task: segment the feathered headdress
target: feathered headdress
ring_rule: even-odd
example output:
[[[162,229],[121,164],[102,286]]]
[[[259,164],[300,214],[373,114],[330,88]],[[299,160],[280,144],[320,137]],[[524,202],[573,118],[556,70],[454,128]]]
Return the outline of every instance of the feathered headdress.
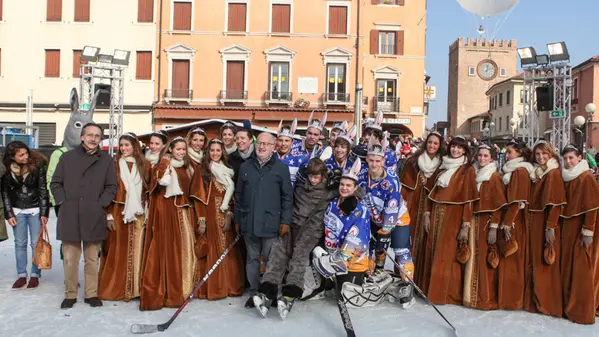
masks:
[[[294,119],[290,127],[288,126],[282,126],[283,120],[281,120],[278,129],[278,133],[277,137],[286,137],[293,138],[294,135],[297,128],[297,122],[298,124],[297,118],[294,118]]]
[[[354,139],[356,135],[357,130],[356,125],[353,125],[351,129],[350,127],[350,130],[341,134],[336,138],[338,139],[342,139],[346,141],[350,144],[350,147],[353,143]]]
[[[366,123],[365,129],[375,129],[383,131],[382,130],[383,114],[383,110],[379,110],[376,117],[374,121],[372,121],[367,124]]]
[[[361,162],[360,158],[357,158],[356,160],[350,168],[345,170],[342,175],[342,178],[347,178],[355,180],[357,182],[359,181],[359,177],[358,175],[361,169]]]
[[[326,123],[327,118],[327,114],[326,110],[321,120],[313,119],[314,111],[312,111],[309,117],[308,123],[308,127],[306,128],[315,128],[323,132],[324,127]]]
[[[368,146],[368,150],[367,154],[370,155],[375,155],[385,157],[385,147],[381,144],[376,144],[374,135],[371,135],[369,141]]]

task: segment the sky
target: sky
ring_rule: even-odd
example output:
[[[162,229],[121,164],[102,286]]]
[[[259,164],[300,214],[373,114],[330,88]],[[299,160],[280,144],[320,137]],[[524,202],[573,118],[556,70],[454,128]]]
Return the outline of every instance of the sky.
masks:
[[[538,54],[546,54],[546,44],[559,41],[565,41],[570,54],[572,65],[576,65],[599,53],[599,0],[520,0],[509,15],[505,14],[497,18],[491,18],[488,27],[489,35],[497,22],[504,22],[496,32],[494,39],[517,40],[519,47],[528,46],[534,47]],[[432,126],[436,121],[446,121],[448,80],[448,47],[459,37],[478,38],[477,28],[483,21],[475,15],[464,10],[456,0],[428,0],[427,27],[427,57],[425,69],[431,79],[429,84],[437,86],[437,100],[431,103],[427,126]]]

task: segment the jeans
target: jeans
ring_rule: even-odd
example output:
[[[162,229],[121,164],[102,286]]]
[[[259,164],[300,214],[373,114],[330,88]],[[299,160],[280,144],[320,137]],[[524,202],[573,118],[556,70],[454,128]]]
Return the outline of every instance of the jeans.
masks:
[[[15,247],[16,265],[18,277],[27,277],[27,243],[28,241],[27,234],[29,230],[30,241],[32,253],[32,258],[31,277],[41,277],[41,270],[33,263],[33,256],[36,244],[42,227],[40,218],[40,214],[33,215],[21,213],[16,216],[17,225],[13,227]]]

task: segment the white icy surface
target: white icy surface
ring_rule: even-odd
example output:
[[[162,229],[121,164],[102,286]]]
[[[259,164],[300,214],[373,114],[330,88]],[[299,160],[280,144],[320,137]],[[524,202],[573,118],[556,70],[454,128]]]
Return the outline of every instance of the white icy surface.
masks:
[[[53,270],[42,272],[41,286],[36,290],[30,291],[24,290],[12,291],[11,286],[16,277],[12,231],[9,227],[10,239],[0,244],[0,336],[28,337],[51,336],[85,337],[98,336],[132,336],[130,325],[136,323],[159,324],[168,320],[176,309],[165,309],[153,312],[141,312],[138,308],[139,302],[104,302],[103,308],[92,308],[83,303],[83,288],[80,291],[77,304],[71,310],[61,310],[59,306],[64,296],[63,271],[59,253],[60,242],[55,240],[56,218],[52,217],[48,223],[53,246]],[[267,319],[263,319],[255,309],[245,309],[243,305],[247,296],[212,302],[201,300],[193,300],[166,332],[156,333],[155,336],[232,336],[236,337],[247,336],[345,336],[338,310],[334,301],[329,299],[296,303],[287,320],[281,321],[275,308],[271,308]],[[456,327],[460,336],[544,336],[599,336],[599,323],[592,326],[577,325],[566,320],[521,312],[509,312],[503,311],[485,312],[454,306],[440,306],[439,308]],[[431,306],[419,299],[416,305],[408,310],[403,310],[396,304],[386,302],[374,308],[349,310],[358,336],[453,336],[452,331]],[[80,282],[83,287],[83,263],[80,268]]]

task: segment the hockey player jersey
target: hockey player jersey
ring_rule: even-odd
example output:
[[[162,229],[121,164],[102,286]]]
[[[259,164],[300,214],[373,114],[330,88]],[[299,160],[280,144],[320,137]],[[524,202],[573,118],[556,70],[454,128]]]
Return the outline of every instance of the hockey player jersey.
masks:
[[[332,157],[328,159],[325,163],[326,167],[328,171],[333,171],[336,169],[340,169],[342,173],[344,170],[351,168],[354,162],[353,160],[347,159],[342,163],[338,163],[333,156]]]
[[[291,182],[293,187],[295,187],[297,173],[300,167],[303,164],[308,162],[307,156],[306,156],[292,151],[288,153],[283,155],[276,153],[278,159],[285,163],[289,167]]]
[[[305,139],[301,139],[303,140],[295,140],[292,145],[291,150],[291,152],[306,156],[309,158],[311,155],[311,151],[307,150],[305,146]],[[325,147],[322,146],[318,144],[315,146],[317,146],[316,157],[319,157],[322,153]]]
[[[324,220],[325,226],[325,247],[328,252],[332,254],[338,251],[345,260],[348,266],[348,271],[353,272],[364,272],[368,270],[368,261],[370,233],[370,215],[368,210],[362,201],[358,202],[356,207],[351,214],[345,215],[339,208],[340,200],[338,196],[330,202],[326,212]]]
[[[393,171],[397,170],[396,169],[397,163],[397,154],[388,147],[387,147],[385,151],[385,167]],[[356,158],[360,158],[364,163],[366,160],[366,156],[368,151],[366,145],[359,145],[353,147],[349,157],[354,162]]]
[[[391,170],[387,169],[383,172],[383,177],[378,181],[372,181],[367,173],[365,177],[359,177],[364,180],[359,184],[365,188],[366,194],[364,201],[370,212],[372,224],[378,227],[387,229],[384,231],[391,231],[397,223],[400,210],[402,206],[399,185],[396,175]]]

